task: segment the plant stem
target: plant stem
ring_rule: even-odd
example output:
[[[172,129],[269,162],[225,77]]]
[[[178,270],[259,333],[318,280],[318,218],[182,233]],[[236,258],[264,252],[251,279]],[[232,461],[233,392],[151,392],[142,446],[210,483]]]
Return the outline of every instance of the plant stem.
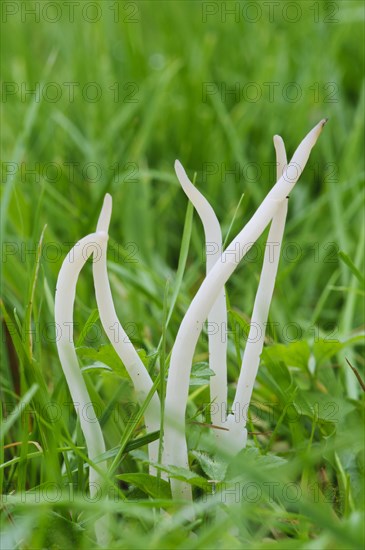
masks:
[[[102,210],[100,214],[97,226],[97,235],[104,235],[100,242],[100,257],[93,264],[93,271],[96,299],[102,325],[116,352],[124,364],[131,378],[135,388],[139,405],[143,403],[153,386],[153,382],[146,368],[118,319],[114,305],[107,270],[107,247],[108,231],[112,208],[112,197],[106,193]],[[160,427],[160,401],[158,396],[155,392],[145,413],[146,429],[148,433],[158,431]],[[159,444],[157,440],[149,444],[149,458],[151,462],[157,462]],[[155,474],[155,468],[150,466],[150,473]]]
[[[184,317],[179,329],[172,352],[166,392],[166,415],[164,465],[171,464],[188,468],[188,460],[185,433],[185,412],[189,389],[189,381],[193,357],[196,345],[204,323],[208,315],[224,285],[237,267],[242,258],[249,250],[265,229],[274,216],[281,201],[285,199],[299,178],[309,157],[310,152],[321,132],[326,120],[322,120],[307,135],[296,150],[290,163],[277,183],[273,187],[247,224],[230,244],[204,280]],[[191,488],[178,480],[171,480],[172,495],[176,498],[182,498],[191,499]]]
[[[58,277],[55,298],[55,322],[60,334],[57,340],[57,348],[61,364],[69,389],[74,406],[80,422],[80,426],[84,436],[89,459],[93,460],[98,456],[105,453],[105,444],[100,425],[98,421],[79,366],[74,344],[72,326],[73,328],[73,313],[77,281],[82,268],[91,254],[95,251],[95,246],[100,243],[103,237],[99,234],[93,233],[83,238],[70,250],[61,267]],[[91,498],[96,498],[103,485],[103,480],[97,470],[89,466],[89,488]],[[95,522],[95,532],[99,544],[105,545],[109,539],[106,526],[106,518],[102,517]],[[97,464],[101,470],[106,471],[106,461]],[[87,417],[85,412],[87,406]]]
[[[255,299],[248,338],[244,353],[234,401],[232,408],[235,420],[245,431],[247,418],[241,411],[247,411],[250,401],[264,343],[265,331],[277,273],[288,207],[288,198],[284,198],[280,203],[272,220],[265,251],[263,265],[258,288]],[[274,136],[274,142],[277,160],[277,180],[279,180],[287,163],[284,142],[280,136]]]
[[[208,316],[209,363],[209,367],[214,373],[210,380],[211,423],[219,426],[223,424],[226,415],[227,393],[227,341],[222,339],[222,331],[227,325],[227,312],[225,291],[223,286]],[[205,236],[206,271],[207,275],[222,254],[222,234],[219,222],[213,208],[206,199],[189,179],[181,163],[176,159],[175,164],[176,174],[183,189],[189,199],[193,204],[200,218],[203,225]]]

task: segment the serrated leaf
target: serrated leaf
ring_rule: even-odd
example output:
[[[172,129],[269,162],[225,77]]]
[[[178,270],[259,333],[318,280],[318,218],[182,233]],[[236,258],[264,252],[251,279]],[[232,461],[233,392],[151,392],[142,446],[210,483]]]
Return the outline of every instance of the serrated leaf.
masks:
[[[200,362],[193,365],[192,367],[190,381],[190,386],[200,386],[209,384],[209,380],[211,376],[215,376],[215,373],[209,368],[209,364],[206,362]]]
[[[227,461],[219,458],[219,457],[215,458],[209,455],[208,453],[199,451],[193,451],[192,454],[198,461],[201,467],[204,472],[211,480],[220,481],[224,480],[227,469]]]
[[[250,446],[239,452],[232,460],[228,467],[226,479],[231,481],[237,478],[240,479],[247,476],[250,477],[253,472],[259,471],[261,476],[264,472],[266,475],[273,470],[279,469],[288,463],[286,459],[270,453],[261,454],[258,448]]]
[[[306,391],[296,396],[294,400],[296,408],[298,412],[298,416],[306,415],[312,419],[317,418],[322,421],[329,422],[337,424],[346,415],[353,410],[354,406],[349,402],[343,399],[338,398],[332,395],[328,395],[318,392],[314,392]]]
[[[251,446],[243,450],[241,456],[245,456],[245,460],[249,460],[256,464],[258,468],[266,469],[277,468],[282,466],[287,463],[287,460],[279,456],[269,453],[265,454],[261,454],[257,447]]]
[[[342,350],[351,345],[364,342],[364,334],[360,334],[343,341],[326,339],[322,338],[315,342],[313,348],[313,353],[316,360],[317,366],[321,365],[322,363],[334,356]]]

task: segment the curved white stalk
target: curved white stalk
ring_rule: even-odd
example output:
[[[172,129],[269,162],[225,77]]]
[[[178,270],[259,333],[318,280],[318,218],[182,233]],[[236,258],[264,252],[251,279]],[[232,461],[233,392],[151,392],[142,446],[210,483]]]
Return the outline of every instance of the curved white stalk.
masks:
[[[105,452],[105,444],[100,425],[98,421],[79,366],[73,339],[73,313],[77,281],[82,268],[91,254],[99,247],[101,242],[106,239],[105,234],[93,233],[78,241],[65,258],[58,276],[55,298],[55,317],[56,327],[60,332],[60,336],[57,340],[57,348],[61,364],[86,443],[88,457],[92,460]],[[90,466],[89,471],[89,488],[91,498],[97,498],[102,489],[103,479],[95,469]],[[108,540],[106,524],[106,517],[101,517],[95,524],[95,532],[99,544],[106,545]],[[100,470],[107,471],[106,461],[97,463]]]
[[[93,263],[93,271],[96,299],[102,325],[116,352],[124,364],[133,382],[139,403],[142,404],[153,386],[153,382],[147,370],[119,321],[114,306],[107,270],[107,248],[108,232],[112,208],[112,197],[106,193],[97,226],[97,233],[105,236],[101,243],[101,254],[99,259]],[[158,396],[155,392],[145,412],[145,420],[147,433],[160,430],[160,401]],[[149,444],[149,458],[151,462],[158,462],[158,450],[159,446],[158,440]],[[150,473],[154,474],[156,469],[150,466]]]
[[[283,174],[287,163],[287,156],[283,139],[280,135],[274,135],[273,139],[276,155],[276,168],[277,166],[276,175],[276,181],[278,181]]]
[[[222,426],[226,415],[227,391],[227,343],[222,338],[222,331],[227,325],[227,313],[225,291],[223,286],[208,316],[209,365],[210,369],[216,374],[210,378],[211,421],[215,425]],[[200,218],[203,225],[205,237],[206,267],[206,274],[210,271],[222,254],[222,234],[219,222],[212,207],[206,199],[189,179],[181,163],[176,159],[175,164],[175,172],[185,193],[194,206]]]
[[[248,338],[244,352],[236,394],[232,407],[232,413],[228,415],[228,425],[232,427],[227,431],[216,430],[216,437],[221,445],[227,445],[237,453],[247,444],[246,416],[253,386],[255,380],[264,341],[266,323],[279,261],[281,244],[287,212],[287,197],[280,204],[271,222],[260,280],[255,299]],[[279,180],[287,163],[286,153],[284,143],[280,136],[274,136],[274,143],[276,154],[276,162],[277,168],[276,181]],[[235,495],[229,492],[227,496],[229,504],[234,503]],[[241,397],[242,387],[244,395]]]
[[[272,220],[266,245],[262,270],[254,304],[249,333],[244,353],[235,396],[232,408],[234,420],[239,426],[239,430],[245,434],[243,440],[247,439],[246,424],[246,417],[259,365],[260,358],[264,343],[265,331],[277,273],[288,207],[288,198],[284,198],[280,203]],[[279,180],[287,163],[284,142],[280,136],[274,136],[274,144],[276,152],[277,166],[277,180]]]
[[[285,199],[292,189],[299,178],[306,164],[311,150],[318,138],[326,120],[322,121],[314,127],[299,145],[284,173],[268,194],[247,224],[230,244],[206,277],[194,298],[180,326],[172,352],[167,383],[165,407],[166,414],[164,463],[188,468],[188,459],[185,435],[185,410],[188,397],[190,373],[194,351],[204,323],[223,286],[234,271],[243,257],[250,249],[273,218],[281,201]],[[182,498],[191,499],[191,488],[185,483],[171,479],[172,493],[175,498]],[[237,430],[234,421],[226,426],[233,430]],[[244,434],[236,434],[242,438]]]

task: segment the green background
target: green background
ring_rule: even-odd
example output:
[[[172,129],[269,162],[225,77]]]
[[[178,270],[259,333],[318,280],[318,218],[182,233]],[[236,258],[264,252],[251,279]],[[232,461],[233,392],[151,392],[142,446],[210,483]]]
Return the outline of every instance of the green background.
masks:
[[[215,209],[225,236],[234,237],[275,183],[273,134],[283,136],[289,159],[303,136],[323,117],[330,118],[291,197],[283,250],[269,319],[278,325],[269,333],[253,401],[275,404],[273,417],[261,418],[253,431],[272,431],[271,436],[254,436],[251,451],[289,460],[275,476],[269,460],[267,479],[282,475],[283,483],[319,484],[323,495],[327,485],[336,494],[315,505],[306,495],[293,505],[286,497],[270,503],[267,495],[257,502],[241,501],[214,519],[203,506],[194,525],[157,523],[157,512],[142,504],[114,519],[112,540],[116,548],[227,548],[252,547],[355,548],[360,546],[359,510],[363,485],[363,461],[360,449],[362,404],[361,387],[345,358],[364,376],[361,339],[363,323],[364,201],[363,139],[364,135],[364,7],[362,2],[199,2],[174,0],[127,2],[3,2],[2,9],[2,273],[2,293],[8,330],[2,339],[3,364],[2,385],[5,417],[34,382],[45,381],[34,399],[61,403],[67,394],[54,340],[53,300],[58,270],[73,243],[94,230],[105,192],[112,193],[113,205],[109,251],[109,271],[116,307],[121,320],[155,377],[160,363],[154,355],[164,326],[164,302],[171,303],[188,202],[172,169],[177,157]],[[64,445],[77,429],[72,414],[63,429],[42,423],[41,413],[28,426],[19,415],[5,438],[5,444],[23,441],[20,465],[2,468],[3,492],[29,490],[63,475],[58,447]],[[9,505],[15,523],[3,520],[8,546],[23,540],[20,547],[89,547],[93,524],[77,503],[70,516],[66,500],[61,506]],[[229,377],[233,393],[260,271],[264,239],[227,284],[230,306]],[[205,273],[204,238],[200,220],[194,216],[186,270],[171,321],[166,330],[166,354],[170,352],[179,324]],[[87,381],[104,406],[111,400],[120,407],[134,398],[121,364],[115,374],[95,373]],[[79,280],[75,311],[75,338],[96,307],[89,264]],[[187,417],[210,422],[200,408],[209,399],[205,384],[192,388]],[[108,447],[116,446],[126,426],[109,418],[104,422]],[[35,448],[26,441],[47,441],[53,431],[50,458],[25,459]],[[97,323],[86,336],[82,345],[95,349],[107,342]],[[127,454],[119,473],[144,471],[142,457]],[[249,455],[231,468],[247,463],[247,479],[264,483]],[[131,500],[145,498],[149,490],[123,484],[122,489]],[[81,484],[87,483],[78,453],[69,459]],[[302,414],[297,422],[289,421],[284,408],[293,401]],[[207,361],[207,337],[200,338],[195,361]],[[198,428],[189,427],[190,449],[200,449]],[[192,456],[193,469],[209,479],[213,473]],[[3,456],[5,462],[20,455],[19,446],[11,446]],[[46,223],[38,265],[35,250]],[[87,365],[91,352],[80,360]]]

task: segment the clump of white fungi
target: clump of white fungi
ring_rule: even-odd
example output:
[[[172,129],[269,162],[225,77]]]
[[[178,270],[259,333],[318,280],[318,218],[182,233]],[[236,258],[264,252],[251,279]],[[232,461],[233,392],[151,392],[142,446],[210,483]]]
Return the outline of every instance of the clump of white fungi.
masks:
[[[196,209],[203,224],[207,251],[210,244],[214,244],[214,253],[206,255],[206,276],[182,320],[172,351],[166,389],[164,418],[165,417],[163,464],[189,468],[185,429],[185,413],[188,397],[190,373],[196,345],[206,319],[213,326],[226,326],[227,314],[224,286],[243,258],[271,222],[267,243],[275,243],[274,255],[267,246],[251,319],[250,331],[255,330],[256,337],[249,333],[244,353],[234,401],[228,414],[227,387],[226,339],[222,339],[219,330],[209,333],[209,367],[215,373],[210,378],[210,398],[212,405],[212,424],[218,428],[215,432],[217,445],[236,453],[245,447],[247,439],[246,418],[234,413],[249,405],[262,351],[269,310],[274,288],[287,212],[289,194],[298,180],[326,121],[322,119],[309,133],[300,144],[288,165],[283,139],[279,136],[274,137],[277,166],[277,181],[248,222],[222,253],[222,230],[211,205],[190,181],[179,161],[175,162],[175,170],[182,188]],[[153,381],[116,315],[107,273],[107,245],[112,206],[111,196],[106,194],[96,231],[81,239],[65,258],[58,277],[55,301],[55,321],[61,329],[61,338],[56,342],[61,363],[76,411],[87,405],[94,418],[92,423],[79,414],[80,424],[85,439],[89,459],[93,461],[105,452],[105,445],[100,425],[96,418],[78,362],[73,341],[64,328],[72,326],[76,285],[81,269],[93,253],[93,279],[101,323],[116,352],[124,364],[133,382],[139,403],[143,402],[152,389]],[[145,412],[146,432],[154,432],[160,429],[160,400],[155,392]],[[90,495],[94,494],[102,483],[102,472],[106,470],[106,462],[98,462],[98,470],[90,467],[89,475]],[[171,490],[174,498],[192,499],[191,488],[187,483],[171,478]],[[150,474],[155,472],[153,465],[158,462],[159,441],[149,443]],[[107,541],[102,517],[95,525],[98,541]],[[119,338],[114,338],[117,325]]]

